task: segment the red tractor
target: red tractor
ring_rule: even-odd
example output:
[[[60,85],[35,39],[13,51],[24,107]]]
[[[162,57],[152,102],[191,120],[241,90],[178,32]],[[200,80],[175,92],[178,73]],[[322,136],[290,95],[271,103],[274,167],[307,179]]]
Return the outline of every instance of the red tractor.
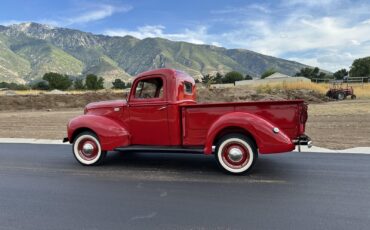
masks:
[[[351,98],[352,99],[356,99],[356,95],[354,93],[353,87],[348,85],[348,83],[344,84],[347,86],[343,87],[343,82],[341,82],[333,81],[333,82],[330,88],[327,92],[326,95],[327,97],[339,100],[343,100],[347,98],[349,95]]]

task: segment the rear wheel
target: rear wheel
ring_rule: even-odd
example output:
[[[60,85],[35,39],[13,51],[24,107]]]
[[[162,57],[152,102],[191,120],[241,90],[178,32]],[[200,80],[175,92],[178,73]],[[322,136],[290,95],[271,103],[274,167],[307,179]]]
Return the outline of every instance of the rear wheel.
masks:
[[[89,132],[83,132],[76,137],[73,144],[73,153],[77,161],[81,164],[87,166],[97,165],[101,163],[105,157],[106,155],[106,151],[102,151],[100,142],[99,142],[98,138],[95,133]]]
[[[337,98],[338,100],[342,100],[345,99],[345,94],[342,92],[338,92],[337,94]]]
[[[239,134],[228,134],[221,138],[218,142],[216,152],[216,158],[219,164],[226,172],[234,174],[243,174],[249,172],[253,167],[257,159],[257,149],[252,140],[246,136]]]

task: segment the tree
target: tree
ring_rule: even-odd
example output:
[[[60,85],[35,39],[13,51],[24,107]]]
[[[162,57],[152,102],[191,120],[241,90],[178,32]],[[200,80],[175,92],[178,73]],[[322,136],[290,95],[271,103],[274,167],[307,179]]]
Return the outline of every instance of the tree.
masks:
[[[4,88],[12,90],[28,90],[30,87],[28,85],[13,83],[1,82],[0,84],[0,88]]]
[[[40,81],[32,85],[32,89],[37,90],[48,90],[50,89],[48,83],[45,81]]]
[[[115,79],[112,83],[113,86],[112,89],[125,89],[126,87],[125,81],[124,83],[121,79]]]
[[[49,89],[53,90],[51,89],[67,90],[72,84],[72,80],[66,75],[62,75],[57,73],[49,72],[50,73],[45,73],[42,79],[48,82],[49,88]]]
[[[223,83],[223,79],[224,77],[221,73],[217,72],[215,77],[212,79],[214,79],[214,83],[217,84],[222,84]]]
[[[337,80],[342,80],[343,78],[349,74],[347,70],[346,69],[342,69],[337,71],[333,74],[333,77]]]
[[[104,79],[101,77],[98,78],[96,75],[92,74],[89,74],[86,76],[85,85],[88,90],[95,90],[104,89]]]
[[[131,88],[132,87],[132,83],[129,82],[126,84],[126,88]],[[197,78],[198,82],[200,81],[198,80]]]
[[[236,71],[231,71],[226,74],[222,80],[222,83],[235,83],[235,81],[245,80],[244,79],[244,78],[242,74]]]
[[[78,90],[82,90],[86,89],[86,88],[83,82],[83,79],[76,79],[74,82],[73,87],[74,85],[74,89]]]
[[[202,80],[202,84],[206,86],[206,88],[209,88],[212,83],[213,85],[214,81],[213,77],[208,74],[204,76],[203,76],[201,80]]]
[[[325,73],[321,72],[320,72],[318,76],[318,78],[322,79],[326,78],[327,75]]]
[[[277,72],[275,69],[271,68],[267,70],[261,75],[261,79],[263,79]]]
[[[319,71],[321,70],[317,67],[313,68],[305,67],[300,70],[300,72],[297,72],[295,75],[296,77],[301,76],[311,79],[314,78],[325,78],[326,76],[326,74]]]
[[[247,74],[246,73],[245,80],[253,80],[253,77]]]
[[[350,69],[349,73],[351,77],[369,77],[370,75],[370,57],[364,57],[366,58],[361,58],[354,60]]]

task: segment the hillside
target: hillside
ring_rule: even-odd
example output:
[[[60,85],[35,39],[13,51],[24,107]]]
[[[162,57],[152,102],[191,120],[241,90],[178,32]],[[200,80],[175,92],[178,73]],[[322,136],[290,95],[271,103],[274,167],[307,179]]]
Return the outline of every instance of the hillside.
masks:
[[[0,26],[0,81],[15,82],[28,82],[41,78],[45,72],[53,71],[74,76],[79,76],[89,73],[93,73],[103,77],[109,82],[116,78],[120,78],[126,81],[141,72],[156,68],[168,67],[183,70],[198,78],[202,75],[217,72],[226,72],[234,70],[257,77],[268,68],[274,68],[282,73],[292,75],[302,68],[307,66],[299,63],[269,56],[242,49],[229,49],[208,45],[197,45],[185,42],[176,42],[160,38],[148,38],[140,40],[131,36],[119,37],[112,37],[63,28],[55,28],[50,26],[34,23],[23,23],[9,26]]]

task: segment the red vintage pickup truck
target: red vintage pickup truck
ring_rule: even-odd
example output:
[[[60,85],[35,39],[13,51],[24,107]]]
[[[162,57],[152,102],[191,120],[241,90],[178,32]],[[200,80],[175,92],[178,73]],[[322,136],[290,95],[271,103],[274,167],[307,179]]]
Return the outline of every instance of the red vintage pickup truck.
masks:
[[[134,80],[128,100],[120,100],[91,103],[86,106],[84,114],[69,121],[68,126],[68,136],[63,141],[73,143],[73,153],[78,162],[84,165],[98,165],[104,158],[107,151],[172,152],[214,154],[220,166],[229,173],[238,174],[250,171],[255,163],[259,154],[267,154],[293,151],[296,145],[311,145],[309,137],[304,134],[307,117],[307,106],[303,100],[246,102],[200,104],[196,103],[196,91],[194,79],[190,76],[183,72],[171,69],[159,69],[140,74]]]

